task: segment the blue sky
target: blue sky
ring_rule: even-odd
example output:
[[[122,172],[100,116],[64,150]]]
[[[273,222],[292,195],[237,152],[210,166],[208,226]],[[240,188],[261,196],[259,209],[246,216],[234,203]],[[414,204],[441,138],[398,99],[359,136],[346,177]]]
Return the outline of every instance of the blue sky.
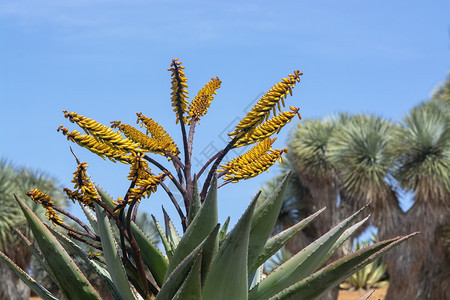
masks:
[[[398,121],[416,104],[428,98],[432,91],[447,75],[450,59],[450,1],[440,1],[262,1],[197,1],[89,0],[43,1],[3,0],[0,5],[0,155],[18,164],[47,171],[69,187],[75,164],[68,147],[73,145],[55,130],[61,123],[72,129],[77,129],[63,117],[62,110],[74,111],[106,124],[115,119],[134,125],[136,112],[141,112],[159,122],[181,144],[170,102],[170,75],[167,71],[172,58],[179,57],[185,66],[191,97],[212,77],[218,76],[223,83],[208,113],[197,127],[194,152],[198,158],[204,159],[204,153],[224,145],[221,139],[224,133],[259,96],[283,77],[297,69],[304,72],[302,80],[286,103],[300,107],[303,118],[320,118],[341,111],[356,113],[372,113]],[[234,224],[262,183],[277,173],[275,167],[270,173],[241,183],[225,186],[219,195],[221,221],[231,214]],[[102,160],[86,150],[74,146],[75,151],[81,159],[88,162],[91,176],[115,197],[124,195],[128,167]],[[141,208],[158,216],[162,204],[171,209],[168,199],[160,193],[143,201]],[[277,148],[285,147],[288,127],[275,144]]]

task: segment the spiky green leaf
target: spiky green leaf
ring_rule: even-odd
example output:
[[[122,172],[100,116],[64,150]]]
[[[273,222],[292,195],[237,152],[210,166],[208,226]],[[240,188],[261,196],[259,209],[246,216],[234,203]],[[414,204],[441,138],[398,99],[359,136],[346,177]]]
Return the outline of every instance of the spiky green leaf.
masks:
[[[340,223],[325,234],[296,254],[293,257],[267,276],[263,281],[249,292],[249,299],[265,299],[274,295],[284,289],[309,275],[319,268],[322,262],[322,259],[328,252],[340,237],[367,205],[357,212]]]
[[[180,241],[170,261],[165,277],[167,278],[175,268],[185,257],[203,241],[214,228],[218,222],[217,195],[217,179],[214,179],[204,202],[201,208],[187,229]]]
[[[257,259],[265,245],[272,232],[278,217],[282,205],[287,184],[289,180],[290,174],[289,172],[273,192],[256,207],[253,215],[249,241],[248,254],[248,267],[252,266]]]
[[[55,230],[50,227],[47,228],[55,235],[58,240],[62,242],[66,245],[77,255],[94,271],[98,274],[100,278],[108,289],[115,300],[120,300],[121,298],[110,276],[108,271],[104,268],[97,262],[91,259],[88,253],[85,252],[81,247],[76,244],[71,240],[59,232]]]
[[[192,199],[189,206],[188,221],[188,225],[190,225],[197,214],[201,207],[201,203],[200,198],[197,181],[197,178],[194,174],[193,186],[192,195]]]
[[[261,265],[271,257],[279,250],[296,234],[300,231],[319,215],[327,208],[323,208],[312,215],[306,218],[294,225],[290,227],[278,234],[272,237],[268,240],[260,254],[253,264],[249,268],[249,273],[253,272]]]
[[[45,300],[57,300],[59,299],[41,285],[37,282],[18,266],[2,252],[0,250],[0,260],[2,261],[12,269],[22,281],[26,284],[40,297]]]
[[[44,224],[34,213],[21,198],[15,195],[17,201],[25,216],[42,253],[44,256],[53,274],[57,280],[62,293],[69,299],[79,299],[81,300],[100,299],[100,297],[72,259],[70,257],[62,246],[46,227]]]
[[[228,216],[223,225],[222,226],[222,227],[219,233],[219,241],[222,241],[225,237],[227,233],[228,227],[230,221],[230,217]]]
[[[206,280],[202,295],[204,299],[214,299],[218,300],[225,299],[234,299],[236,300],[247,299],[248,291],[248,272],[247,268],[248,250],[249,237],[252,217],[256,204],[256,198],[251,204],[230,233],[223,242],[217,254],[213,260],[208,274]]]
[[[116,287],[118,292],[123,299],[135,299],[133,292],[132,292],[128,281],[126,272],[122,264],[116,241],[114,238],[110,223],[108,218],[104,209],[96,203],[94,203],[94,206],[97,217],[98,226],[98,230],[100,235],[102,247],[108,271]]]
[[[418,233],[414,233],[402,237],[398,237],[388,240],[379,242],[350,254],[338,260],[316,272],[312,275],[288,287],[273,297],[269,298],[272,300],[281,299],[285,300],[292,299],[314,299],[338,284],[350,275],[367,264],[373,261],[387,251],[405,241]]]
[[[202,300],[201,289],[201,275],[202,257],[202,253],[200,252],[195,260],[193,265],[192,265],[191,269],[182,285],[179,290],[173,298],[173,300]]]
[[[168,262],[164,256],[161,252],[139,227],[139,226],[132,222],[131,225],[132,232],[138,244],[141,251],[142,258],[144,262],[154,277],[160,287],[163,283],[165,274],[168,266]]]
[[[219,228],[218,224],[199,245],[194,249],[190,253],[186,258],[177,265],[173,272],[170,273],[169,277],[165,280],[164,284],[161,289],[157,295],[156,300],[172,299],[177,292],[178,291],[188,275],[197,257],[201,251],[205,252],[206,247],[210,247],[214,245],[210,240],[217,240],[217,236]]]

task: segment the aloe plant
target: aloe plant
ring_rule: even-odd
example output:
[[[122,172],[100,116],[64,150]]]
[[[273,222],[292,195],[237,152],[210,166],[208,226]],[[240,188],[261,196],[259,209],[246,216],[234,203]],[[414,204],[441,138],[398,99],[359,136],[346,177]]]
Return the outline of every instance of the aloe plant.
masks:
[[[382,263],[380,259],[377,259],[357,271],[348,278],[342,283],[338,286],[342,289],[362,289],[379,288],[387,285],[390,283],[386,280],[382,280],[386,277],[386,265]],[[376,243],[378,239],[376,235],[372,234],[370,241],[358,241],[354,242],[354,249],[358,250],[368,246],[372,243]]]
[[[97,299],[101,298],[68,254],[66,248],[77,254],[103,280],[113,299],[311,299],[337,285],[354,272],[413,235],[393,238],[359,250],[324,267],[325,262],[341,244],[355,232],[368,218],[353,224],[365,207],[353,214],[270,273],[262,280],[263,264],[282,248],[291,238],[319,215],[325,208],[276,235],[271,236],[281,207],[289,174],[270,195],[262,197],[257,194],[234,227],[228,231],[229,218],[222,226],[218,221],[218,189],[223,185],[254,177],[266,170],[281,158],[286,149],[271,149],[275,139],[270,137],[277,133],[298,114],[299,109],[291,106],[289,111],[279,112],[302,74],[296,71],[272,87],[236,126],[227,145],[217,153],[194,175],[192,168],[193,141],[196,125],[206,113],[221,83],[218,78],[212,78],[188,104],[186,78],[180,61],[174,59],[169,70],[172,76],[172,104],[181,130],[183,155],[174,141],[160,125],[141,113],[137,113],[138,121],[146,129],[146,133],[119,121],[113,121],[111,128],[76,113],[64,111],[65,117],[82,128],[86,134],[60,126],[58,130],[71,141],[105,158],[130,165],[129,181],[130,185],[123,198],[113,199],[89,177],[86,164],[76,156],[77,168],[72,181],[75,185],[74,190],[64,189],[68,197],[81,205],[90,224],[85,224],[77,218],[54,204],[49,196],[36,189],[28,192],[28,196],[46,208],[48,218],[56,228],[41,221],[20,197],[16,198],[36,238],[37,247],[30,247],[44,268],[56,282],[67,299]],[[153,193],[158,188],[163,188],[176,210],[184,233],[179,235],[169,215],[163,210],[165,222],[161,223],[152,216],[164,247],[164,254],[135,222],[139,202]],[[43,299],[56,299],[53,295],[19,268],[2,253],[1,258]],[[231,149],[255,144],[251,149],[225,164],[221,163]],[[167,179],[171,181],[183,197],[184,207],[180,206],[166,184]],[[149,155],[163,155],[172,166],[172,171]],[[76,230],[65,223],[62,217],[72,219],[80,225]],[[86,243],[92,250],[87,253],[73,241]],[[117,240],[113,232],[114,226],[120,231]],[[160,174],[155,174],[149,165],[160,170]]]

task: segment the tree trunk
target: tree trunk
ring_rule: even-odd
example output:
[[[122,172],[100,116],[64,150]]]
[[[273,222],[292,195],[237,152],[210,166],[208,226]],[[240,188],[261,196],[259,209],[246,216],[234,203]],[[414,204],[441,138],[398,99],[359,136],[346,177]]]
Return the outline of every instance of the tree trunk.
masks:
[[[328,208],[322,213],[306,227],[289,241],[285,247],[291,254],[295,254],[323,235],[339,222],[339,215],[337,206],[338,192],[337,184],[333,178],[329,178],[326,180],[322,180],[319,185],[317,185],[318,179],[314,178],[303,177],[297,172],[300,181],[308,186],[309,190],[309,196],[302,200],[308,203],[304,206],[308,208],[302,213],[302,217],[306,217],[326,206]],[[318,298],[320,300],[337,300],[339,287],[335,287]],[[341,246],[325,264],[326,265],[340,257],[342,257],[343,251]]]
[[[441,206],[436,207],[426,202],[418,203],[416,202],[406,215],[403,222],[399,223],[396,231],[387,232],[381,231],[380,238],[384,239],[401,234],[403,235],[417,231],[421,231],[421,234],[402,244],[387,253],[385,257],[388,272],[390,275],[390,284],[385,300],[402,299],[433,300],[450,299],[450,264],[448,256],[446,256],[445,249],[442,238],[442,227],[447,224],[450,218],[448,211]]]
[[[30,296],[30,289],[4,262],[0,262],[0,300],[28,300]]]

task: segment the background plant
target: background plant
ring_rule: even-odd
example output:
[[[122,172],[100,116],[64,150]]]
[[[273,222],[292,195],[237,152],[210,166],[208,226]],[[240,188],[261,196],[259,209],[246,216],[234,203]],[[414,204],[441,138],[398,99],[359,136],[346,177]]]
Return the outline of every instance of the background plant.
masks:
[[[384,256],[391,282],[386,299],[413,298],[419,295],[436,299],[449,298],[446,287],[450,285],[448,269],[449,263],[443,236],[450,217],[450,151],[449,126],[450,80],[448,80],[436,90],[430,100],[418,105],[400,122],[395,123],[376,116],[342,114],[322,120],[307,120],[295,126],[289,141],[289,155],[282,168],[282,175],[274,179],[276,185],[287,172],[293,171],[295,184],[289,187],[291,196],[286,199],[290,206],[297,207],[294,211],[300,219],[322,206],[330,207],[320,217],[319,221],[295,237],[286,247],[294,254],[327,230],[325,224],[336,224],[350,212],[364,203],[371,201],[369,210],[373,215],[372,224],[378,228],[381,239],[418,230],[424,233],[414,244],[404,244]],[[401,191],[413,194],[413,206],[406,212],[402,211],[399,195]],[[347,253],[352,246],[349,242],[342,250]],[[280,225],[283,221],[285,212],[280,218]],[[336,299],[336,293],[327,299]]]
[[[368,264],[353,274],[342,283],[339,286],[340,288],[345,289],[367,289],[378,288],[389,285],[387,278],[386,265],[382,263],[381,259],[378,259]],[[376,235],[372,233],[371,239],[368,241],[362,241],[356,240],[353,246],[353,250],[358,250],[368,246],[372,243],[378,242]]]
[[[17,265],[26,270],[31,268],[32,272],[37,273],[33,268],[31,251],[21,242],[20,237],[16,234],[15,230],[19,230],[25,236],[30,239],[32,238],[26,219],[14,199],[13,192],[25,198],[27,190],[37,187],[44,191],[53,195],[56,203],[61,207],[67,206],[67,200],[64,196],[57,181],[46,173],[23,167],[16,166],[3,157],[0,162],[0,250],[4,252],[15,261]],[[0,276],[2,280],[0,283],[0,299],[29,299],[30,288],[22,282],[12,271],[9,267],[0,261]],[[39,215],[43,216],[45,212],[40,205],[28,200],[27,203],[33,211]]]

